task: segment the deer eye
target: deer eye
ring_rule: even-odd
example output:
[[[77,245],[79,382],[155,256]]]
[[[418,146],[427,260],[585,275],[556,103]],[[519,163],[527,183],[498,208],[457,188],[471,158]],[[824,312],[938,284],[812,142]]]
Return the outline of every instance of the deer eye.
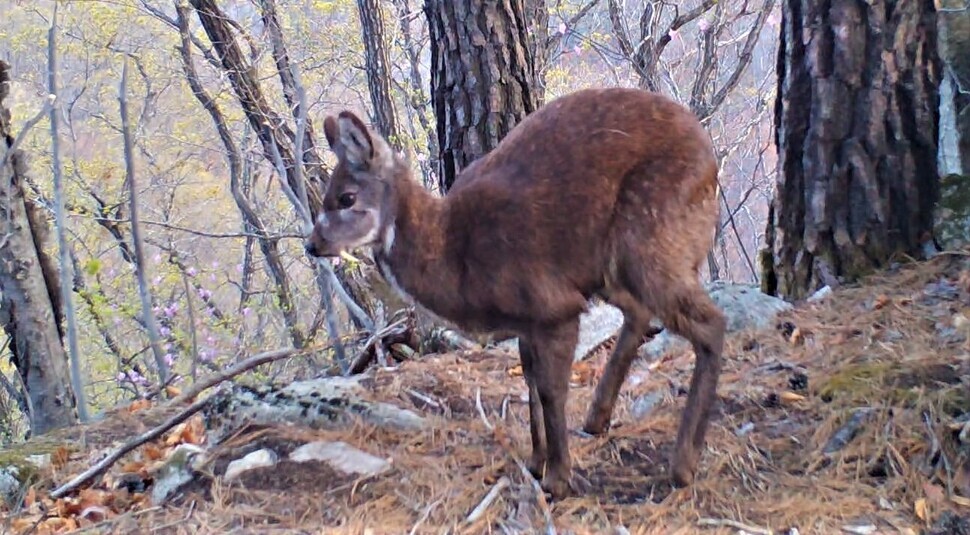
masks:
[[[356,193],[346,192],[339,195],[338,199],[338,209],[346,209],[351,207],[355,204],[356,200]]]

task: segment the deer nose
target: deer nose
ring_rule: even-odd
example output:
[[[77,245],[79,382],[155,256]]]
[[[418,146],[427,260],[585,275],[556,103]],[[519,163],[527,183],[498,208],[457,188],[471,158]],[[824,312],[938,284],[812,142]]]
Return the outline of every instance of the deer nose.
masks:
[[[304,244],[304,249],[307,254],[314,257],[318,256],[316,247],[314,243],[308,240]]]

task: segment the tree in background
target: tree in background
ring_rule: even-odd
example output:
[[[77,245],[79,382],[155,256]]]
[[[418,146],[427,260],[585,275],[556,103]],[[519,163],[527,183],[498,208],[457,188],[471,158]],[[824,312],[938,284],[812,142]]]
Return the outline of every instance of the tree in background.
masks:
[[[358,12],[361,26],[364,48],[365,68],[374,117],[378,132],[394,147],[398,149],[402,146],[398,131],[394,105],[391,93],[391,79],[384,24],[384,13],[381,0],[357,0]]]
[[[426,0],[424,7],[430,34],[431,62],[431,97],[435,116],[440,158],[437,181],[442,191],[447,191],[453,184],[458,173],[479,157],[493,149],[510,130],[538,106],[532,39],[527,32],[529,25],[522,0],[499,2],[483,0]]]
[[[940,61],[937,54],[937,27],[932,0],[885,0],[876,2],[784,0],[781,39],[777,65],[779,89],[775,108],[776,139],[779,155],[776,196],[768,215],[766,247],[762,254],[763,290],[790,299],[802,298],[825,285],[837,285],[839,280],[852,281],[900,256],[918,257],[932,237],[934,206],[938,197],[937,149]]]
[[[57,272],[52,259],[45,251],[50,243],[47,219],[42,210],[25,192],[27,170],[26,157],[17,147],[23,133],[15,138],[10,123],[10,113],[4,102],[9,90],[9,66],[0,60],[0,137],[3,141],[0,152],[0,265],[0,321],[10,339],[9,349],[27,394],[32,434],[38,434],[76,423],[75,402],[61,328],[62,316]]]

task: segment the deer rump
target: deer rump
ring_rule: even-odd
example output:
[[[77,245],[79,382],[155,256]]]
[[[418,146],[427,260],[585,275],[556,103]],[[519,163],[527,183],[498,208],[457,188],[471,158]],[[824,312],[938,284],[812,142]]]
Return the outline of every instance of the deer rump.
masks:
[[[339,159],[324,199],[324,210],[307,242],[308,254],[331,257],[347,247],[370,246],[385,277],[420,306],[468,330],[517,334],[525,379],[528,386],[532,445],[531,470],[554,497],[567,494],[571,475],[565,409],[571,363],[578,337],[579,316],[595,294],[622,310],[625,320],[592,399],[583,429],[591,433],[605,433],[621,386],[643,339],[655,332],[649,322],[658,317],[665,327],[692,342],[697,359],[670,469],[675,485],[692,483],[716,391],[726,320],[700,284],[698,269],[712,244],[717,216],[717,166],[710,138],[692,113],[666,97],[636,89],[585,89],[550,102],[517,125],[496,148],[461,171],[451,191],[443,198],[434,197],[413,179],[409,166],[349,111],[326,119],[323,130]]]

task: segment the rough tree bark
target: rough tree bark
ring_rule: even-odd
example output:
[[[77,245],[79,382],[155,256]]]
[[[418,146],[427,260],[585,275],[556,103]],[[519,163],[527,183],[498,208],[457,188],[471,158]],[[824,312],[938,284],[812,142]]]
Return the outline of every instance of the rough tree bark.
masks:
[[[381,0],[357,0],[358,11],[361,27],[364,46],[365,67],[375,122],[379,132],[395,149],[400,149],[401,145],[391,93],[391,78],[387,51],[382,4]]]
[[[970,5],[964,0],[939,0],[939,9],[940,55],[945,63],[944,78],[941,88],[942,109],[941,116],[941,146],[943,174],[949,173],[970,175]]]
[[[825,284],[853,281],[900,254],[920,258],[923,245],[932,239],[933,209],[938,197],[937,153],[939,61],[933,0],[877,0],[869,3],[850,0],[784,0],[778,66],[779,89],[776,104],[776,142],[779,154],[776,196],[769,212],[767,249],[762,253],[764,291],[792,299],[802,298]]]
[[[523,0],[496,1],[492,0],[426,0],[424,8],[428,21],[431,40],[431,91],[439,146],[441,151],[438,178],[442,191],[448,191],[460,171],[476,159],[491,150],[522,119],[537,108],[536,79],[532,47],[528,33]]]
[[[71,387],[68,363],[59,329],[58,310],[54,301],[58,300],[56,270],[46,273],[42,263],[48,231],[41,209],[25,196],[22,185],[26,182],[27,168],[24,153],[15,150],[9,111],[2,103],[9,91],[8,65],[0,60],[0,136],[3,140],[0,152],[0,291],[2,295],[0,321],[11,340],[10,347],[15,365],[25,384],[31,408],[31,432],[35,435],[76,423],[75,400]]]

